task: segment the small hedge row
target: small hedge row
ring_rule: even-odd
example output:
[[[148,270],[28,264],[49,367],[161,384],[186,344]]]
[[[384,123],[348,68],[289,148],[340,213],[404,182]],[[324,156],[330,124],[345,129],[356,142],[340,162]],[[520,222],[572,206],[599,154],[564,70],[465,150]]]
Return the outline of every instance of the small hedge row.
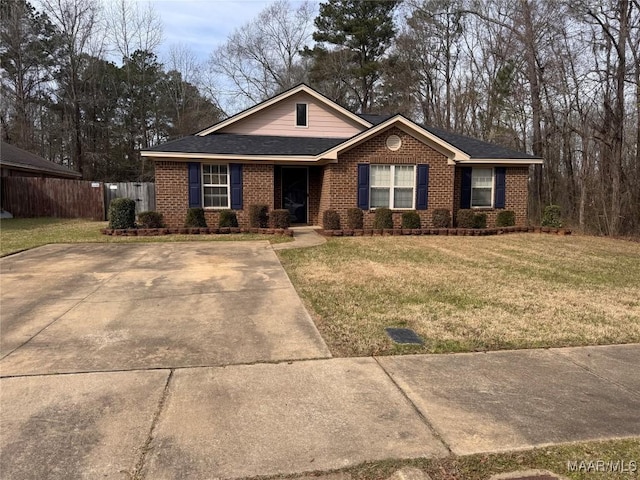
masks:
[[[377,208],[375,211],[373,225],[375,229],[390,229],[394,228],[393,221],[393,212],[387,208]],[[347,210],[347,229],[353,230],[362,229],[364,224],[364,213],[361,209],[355,208],[351,208]],[[328,210],[323,213],[322,225],[325,230],[337,230],[341,228],[341,221],[339,213],[334,210]],[[401,222],[401,228],[409,229],[421,227],[421,220],[419,214],[415,211],[406,211],[402,213]]]
[[[249,208],[249,220],[250,228],[267,228],[270,219],[270,228],[281,229],[288,229],[290,224],[289,221],[290,215],[288,210],[284,209],[273,210],[269,216],[268,211],[268,206],[264,205],[251,205]],[[208,228],[205,216],[205,210],[202,208],[190,208],[188,210],[184,226],[187,228]],[[238,227],[237,213],[232,210],[219,210],[218,228],[234,228]]]

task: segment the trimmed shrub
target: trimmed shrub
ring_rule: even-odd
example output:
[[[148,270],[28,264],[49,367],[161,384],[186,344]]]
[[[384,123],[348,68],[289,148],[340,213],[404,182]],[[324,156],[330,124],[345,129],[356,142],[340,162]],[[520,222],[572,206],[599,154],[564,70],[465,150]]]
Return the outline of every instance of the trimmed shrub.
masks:
[[[323,230],[340,230],[341,226],[340,222],[340,218],[338,212],[334,210],[326,210],[323,214]]]
[[[268,206],[261,204],[259,205],[249,205],[249,224],[250,228],[268,228]]]
[[[351,208],[347,210],[347,227],[350,229],[363,229],[363,211],[358,208]]]
[[[238,227],[238,223],[237,219],[236,212],[232,210],[222,210],[219,217],[218,226],[219,228],[230,227]]]
[[[375,213],[373,227],[375,229],[393,229],[393,219],[391,210],[387,208],[376,208]]]
[[[150,228],[160,228],[164,227],[163,216],[161,213],[154,211],[147,211],[141,212],[138,216],[138,225],[143,228],[149,229]]]
[[[473,219],[473,223],[472,227],[475,229],[482,229],[486,228],[487,224],[487,217],[486,213],[478,213],[474,215]]]
[[[432,223],[434,228],[448,228],[451,224],[451,215],[449,209],[434,209],[432,216]]]
[[[561,210],[558,205],[549,205],[545,207],[543,214],[541,225],[544,227],[561,228],[562,224]]]
[[[135,207],[136,205],[134,200],[127,198],[118,198],[111,201],[109,205],[109,228],[114,229],[127,229],[134,228],[135,224]]]
[[[184,227],[188,228],[206,228],[207,226],[203,208],[198,207],[194,208],[188,208],[187,214]]]
[[[507,227],[515,225],[515,212],[508,210],[503,210],[498,213],[496,217],[496,227]]]
[[[459,209],[456,214],[456,226],[459,228],[474,228],[474,222],[475,212],[470,209]]]
[[[270,218],[271,224],[271,228],[280,229],[285,229],[289,228],[290,224],[290,215],[289,210],[285,209],[276,209],[271,212]]]
[[[421,228],[421,220],[419,214],[415,211],[406,211],[408,212],[403,212],[401,222],[401,229],[417,229]]]

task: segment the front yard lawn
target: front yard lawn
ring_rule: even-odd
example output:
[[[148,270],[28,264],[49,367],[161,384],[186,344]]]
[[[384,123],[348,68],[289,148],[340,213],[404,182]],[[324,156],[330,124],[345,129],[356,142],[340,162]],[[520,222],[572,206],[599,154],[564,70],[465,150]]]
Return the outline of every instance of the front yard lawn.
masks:
[[[373,237],[332,239],[320,247],[279,252],[280,257],[299,294],[303,297],[332,353],[337,356],[355,356],[405,353],[452,352],[589,345],[640,342],[640,243],[583,236],[564,237],[541,234],[511,234],[490,237]],[[414,329],[425,341],[424,346],[395,345],[386,335],[384,327],[401,327]]]
[[[164,242],[195,241],[255,240],[268,240],[272,243],[277,243],[291,241],[290,237],[252,234],[206,235],[172,235],[149,237],[138,237],[110,236],[101,234],[100,229],[107,227],[108,222],[100,222],[78,219],[36,218],[27,219],[0,219],[0,257],[19,251],[51,243],[80,243],[85,242],[98,243]]]

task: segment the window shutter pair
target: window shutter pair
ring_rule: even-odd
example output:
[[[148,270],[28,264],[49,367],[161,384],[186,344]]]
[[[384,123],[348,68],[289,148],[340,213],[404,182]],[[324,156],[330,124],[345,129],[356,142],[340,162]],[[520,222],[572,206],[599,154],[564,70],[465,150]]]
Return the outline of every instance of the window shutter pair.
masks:
[[[494,170],[495,179],[494,200],[494,208],[505,209],[506,195],[506,167],[496,167]],[[461,170],[461,199],[460,208],[465,209],[469,209],[471,206],[472,172],[472,167],[463,167]]]
[[[201,163],[197,162],[188,162],[189,208],[193,208],[202,207]],[[242,164],[229,164],[229,168],[231,197],[231,209],[240,211],[243,207],[243,191]]]
[[[370,164],[358,164],[358,174],[357,183],[358,187],[357,196],[357,202],[358,208],[365,210],[369,209],[370,170]],[[428,194],[429,172],[429,165],[423,164],[418,164],[417,169],[416,210],[426,210],[428,207]]]

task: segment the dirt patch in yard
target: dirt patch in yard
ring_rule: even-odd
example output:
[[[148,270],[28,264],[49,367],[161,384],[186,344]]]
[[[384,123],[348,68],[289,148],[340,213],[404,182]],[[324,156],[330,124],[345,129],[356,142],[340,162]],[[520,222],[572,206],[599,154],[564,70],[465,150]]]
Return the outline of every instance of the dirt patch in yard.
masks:
[[[297,289],[314,315],[317,324],[335,356],[430,352],[448,352],[541,347],[552,347],[640,342],[640,244],[586,236],[559,237],[531,234],[515,234],[495,237],[387,237],[333,239],[319,248],[279,252],[281,259]],[[386,327],[411,328],[426,341],[424,346],[395,345],[384,332]]]

